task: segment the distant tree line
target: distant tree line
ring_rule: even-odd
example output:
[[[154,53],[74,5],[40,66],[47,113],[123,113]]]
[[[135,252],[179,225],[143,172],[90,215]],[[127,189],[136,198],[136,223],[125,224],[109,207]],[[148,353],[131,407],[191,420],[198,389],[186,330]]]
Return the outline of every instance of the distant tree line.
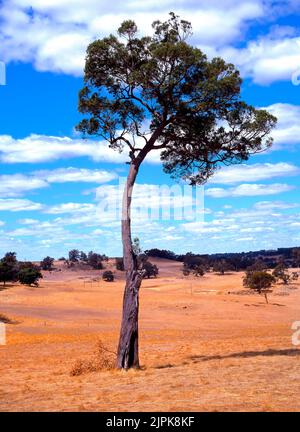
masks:
[[[80,263],[85,264],[97,270],[102,270],[104,267],[103,262],[108,260],[108,257],[104,254],[100,254],[93,251],[86,253],[77,249],[71,249],[68,254],[68,259],[64,261],[68,267],[73,267],[76,263]]]
[[[183,262],[186,273],[188,270],[193,271],[200,266],[203,270],[212,269],[219,274],[223,274],[229,271],[244,271],[258,261],[263,262],[266,268],[273,269],[279,264],[283,262],[286,267],[291,268],[300,267],[300,247],[294,248],[281,248],[274,250],[265,250],[236,253],[210,254],[194,254],[191,252],[184,254],[176,254],[169,250],[163,250],[155,248],[145,251],[147,256],[168,259]]]

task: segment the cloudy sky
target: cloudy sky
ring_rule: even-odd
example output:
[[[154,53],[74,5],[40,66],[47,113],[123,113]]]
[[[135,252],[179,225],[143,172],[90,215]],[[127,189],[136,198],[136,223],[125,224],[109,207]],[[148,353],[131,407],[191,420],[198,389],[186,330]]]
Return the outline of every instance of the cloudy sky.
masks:
[[[181,221],[175,215],[175,210],[167,217],[158,216],[146,221],[137,208],[133,232],[139,237],[144,248],[159,247],[181,252],[193,251],[204,253],[257,250],[300,245],[300,205],[299,201],[300,143],[300,32],[299,28],[300,0],[211,0],[160,1],[54,0],[1,0],[0,5],[0,59],[6,66],[6,85],[0,85],[0,254],[13,249],[21,259],[39,259],[46,255],[61,256],[74,247],[87,251],[91,249],[111,255],[121,255],[118,213],[111,208],[118,202],[120,187],[127,170],[126,155],[109,150],[104,142],[83,139],[74,132],[74,127],[80,119],[77,109],[77,94],[82,85],[82,74],[86,46],[91,41],[114,31],[125,18],[135,19],[142,34],[151,31],[151,22],[156,19],[166,19],[170,9],[193,23],[192,43],[201,48],[210,58],[217,55],[237,65],[244,79],[242,94],[246,101],[258,107],[265,107],[280,120],[274,133],[274,147],[266,153],[253,156],[246,165],[222,168],[205,187],[203,218],[189,209],[188,191],[177,185],[175,200],[164,195],[158,199],[157,194],[167,187],[175,187],[169,177],[162,172],[158,154],[150,155],[141,170],[135,195],[138,208],[146,208],[152,195],[151,209],[186,206],[187,211]],[[109,208],[103,212],[103,199]],[[180,190],[187,195],[180,198]]]

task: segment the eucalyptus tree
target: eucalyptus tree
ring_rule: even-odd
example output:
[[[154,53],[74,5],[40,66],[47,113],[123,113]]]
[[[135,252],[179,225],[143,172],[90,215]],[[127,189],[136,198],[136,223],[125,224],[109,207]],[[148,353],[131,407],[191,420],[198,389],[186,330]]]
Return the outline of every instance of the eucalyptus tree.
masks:
[[[187,42],[192,33],[191,24],[172,13],[166,22],[154,21],[152,36],[140,36],[136,25],[132,20],[123,21],[116,34],[92,42],[87,49],[83,87],[79,95],[79,111],[85,116],[76,128],[85,135],[92,135],[108,142],[109,147],[119,152],[126,151],[128,156],[128,175],[123,197],[122,236],[126,282],[123,303],[123,312],[117,358],[117,368],[139,367],[138,340],[138,324],[139,292],[142,276],[132,244],[130,212],[133,188],[141,165],[150,152],[160,151],[160,156],[165,172],[176,178],[184,179],[192,185],[203,184],[221,164],[231,164],[246,161],[251,154],[263,151],[273,143],[269,135],[277,119],[264,110],[258,110],[241,100],[241,79],[238,70],[232,65],[219,58],[208,59],[202,51]]]

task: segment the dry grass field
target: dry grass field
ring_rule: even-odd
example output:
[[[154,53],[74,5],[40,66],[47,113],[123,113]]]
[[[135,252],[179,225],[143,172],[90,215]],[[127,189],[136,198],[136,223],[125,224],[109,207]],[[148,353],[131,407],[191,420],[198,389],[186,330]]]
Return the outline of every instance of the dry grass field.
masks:
[[[300,283],[287,287],[278,285],[270,296],[268,306],[261,295],[241,295],[243,272],[221,276],[211,273],[202,278],[183,279],[180,270],[181,263],[152,259],[160,268],[160,278],[143,281],[141,290],[140,313],[140,352],[142,369],[129,371],[102,370],[71,376],[70,372],[78,360],[90,360],[100,339],[109,350],[115,350],[118,338],[124,281],[120,272],[116,272],[116,282],[110,283],[93,281],[99,273],[64,270],[45,274],[38,289],[16,285],[0,290],[0,313],[5,315],[14,322],[7,325],[7,345],[0,347],[0,411],[245,411],[294,411],[300,409],[299,391],[300,387],[300,347],[292,346],[292,321],[300,321]]]

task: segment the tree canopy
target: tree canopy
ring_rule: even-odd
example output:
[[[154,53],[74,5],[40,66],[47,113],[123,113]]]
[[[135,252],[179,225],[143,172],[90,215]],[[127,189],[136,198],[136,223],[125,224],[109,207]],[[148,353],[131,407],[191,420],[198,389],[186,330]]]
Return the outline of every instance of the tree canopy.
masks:
[[[84,76],[85,84],[79,95],[79,111],[86,116],[76,128],[84,133],[101,137],[109,142],[109,146],[119,151],[128,145],[130,160],[138,165],[151,150],[162,149],[161,158],[165,170],[175,178],[183,178],[191,184],[201,184],[211,176],[220,164],[238,163],[247,160],[251,154],[263,151],[273,143],[269,133],[276,123],[276,118],[264,110],[258,110],[242,101],[240,96],[241,80],[238,70],[231,64],[220,58],[209,60],[201,50],[187,43],[187,38],[192,34],[191,24],[170,12],[170,19],[163,23],[157,20],[153,24],[154,35],[148,37],[139,37],[136,24],[130,20],[124,21],[118,30],[118,36],[112,35],[93,42],[88,46]]]

